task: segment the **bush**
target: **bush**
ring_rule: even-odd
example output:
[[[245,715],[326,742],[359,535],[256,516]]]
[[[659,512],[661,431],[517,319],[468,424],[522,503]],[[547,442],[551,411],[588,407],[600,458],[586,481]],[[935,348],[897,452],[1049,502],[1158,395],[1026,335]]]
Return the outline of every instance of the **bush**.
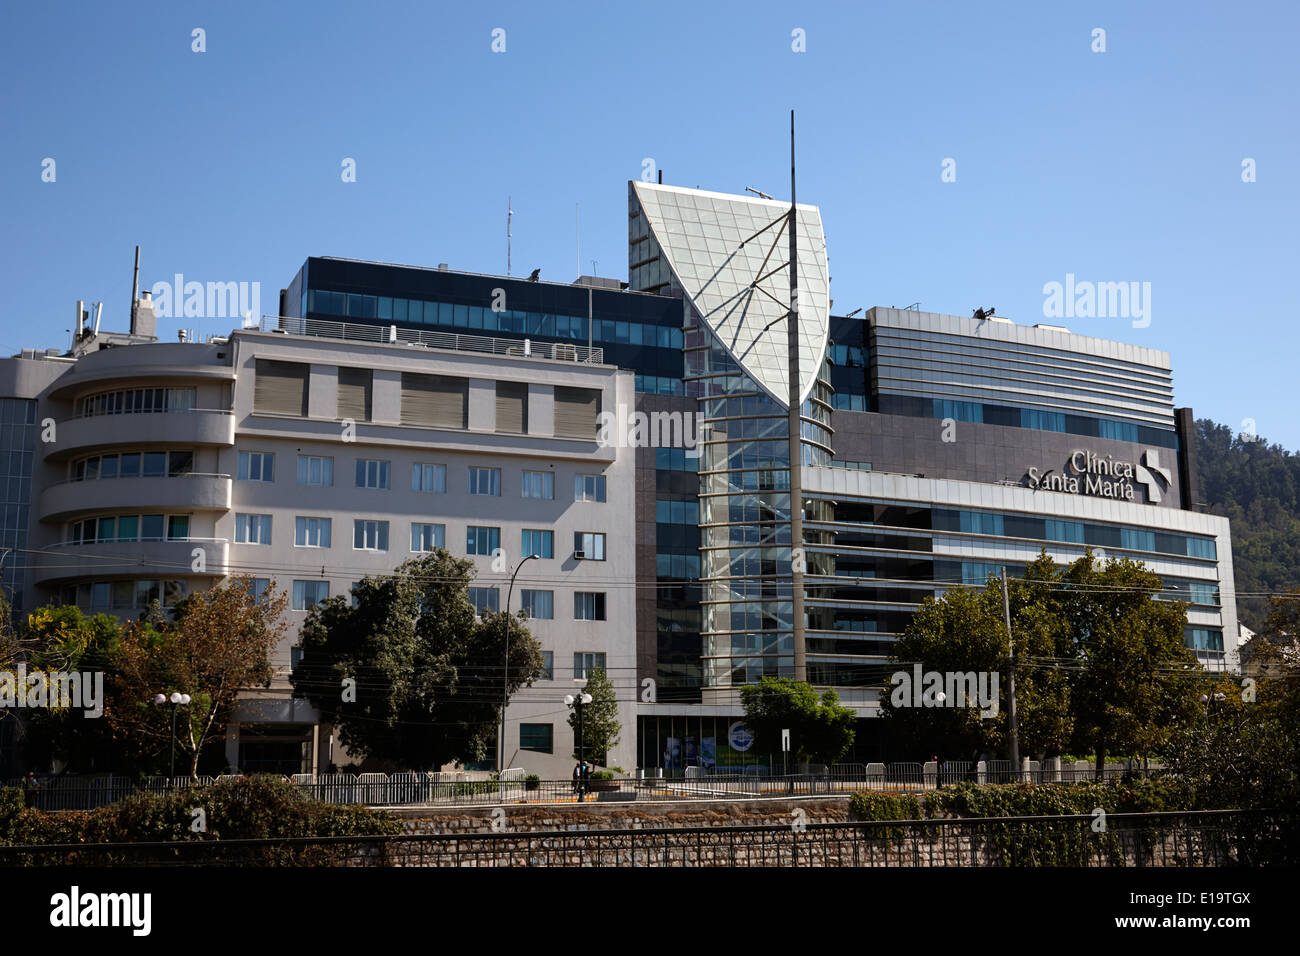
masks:
[[[44,844],[182,842],[308,837],[394,835],[404,831],[399,821],[384,812],[357,806],[338,806],[312,799],[295,785],[280,778],[258,776],[165,794],[137,794],[117,804],[89,811],[46,812],[22,806],[19,790],[0,791],[0,845],[17,846]],[[279,848],[255,861],[261,863],[331,862],[330,850],[307,851],[291,848]],[[200,807],[206,812],[206,833],[192,833],[193,809]],[[87,856],[86,862],[105,862],[105,856]],[[129,853],[121,860],[141,859]],[[65,862],[77,862],[73,853]],[[19,862],[44,862],[27,858]]]
[[[898,794],[863,791],[852,794],[850,801],[850,819],[864,821],[899,820],[920,820],[923,816],[921,803],[916,796],[909,794]]]
[[[606,770],[604,771],[596,771],[590,774],[592,780],[613,780],[615,775],[613,771]]]

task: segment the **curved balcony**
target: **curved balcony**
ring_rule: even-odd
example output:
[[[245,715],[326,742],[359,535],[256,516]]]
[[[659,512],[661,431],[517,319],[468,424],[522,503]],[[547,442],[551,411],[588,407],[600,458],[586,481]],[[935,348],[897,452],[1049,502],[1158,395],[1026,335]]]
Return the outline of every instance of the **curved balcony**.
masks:
[[[226,346],[195,343],[152,343],[132,346],[128,348],[102,349],[84,356],[77,362],[74,370],[59,378],[48,396],[55,399],[68,398],[91,387],[109,387],[118,383],[129,386],[136,385],[147,378],[151,382],[171,384],[207,381],[233,381],[236,377],[234,368],[217,354],[226,351]]]
[[[45,460],[51,461],[63,459],[78,453],[117,446],[233,446],[235,439],[235,414],[227,410],[195,409],[189,411],[104,415],[68,418],[56,423],[53,441],[43,443]]]
[[[114,510],[131,511],[228,511],[231,505],[232,480],[230,475],[194,473],[175,477],[122,478],[83,481],[71,480],[48,486],[40,496],[38,514],[40,520],[69,520],[84,514]]]
[[[33,579],[36,584],[50,585],[69,580],[116,577],[220,577],[227,573],[229,539],[203,538],[187,538],[167,541],[107,542],[81,545],[65,542],[50,546],[33,556]],[[202,570],[196,569],[196,548],[202,551]]]

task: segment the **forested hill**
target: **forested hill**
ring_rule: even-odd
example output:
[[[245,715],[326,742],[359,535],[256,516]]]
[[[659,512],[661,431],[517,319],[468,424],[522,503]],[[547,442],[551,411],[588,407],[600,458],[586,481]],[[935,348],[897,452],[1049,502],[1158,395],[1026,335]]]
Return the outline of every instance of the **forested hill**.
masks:
[[[1283,591],[1300,586],[1300,457],[1264,440],[1246,440],[1229,427],[1201,418],[1197,423],[1197,457],[1201,498],[1213,513],[1230,518],[1236,589],[1238,593]],[[1238,616],[1247,627],[1257,630],[1263,625],[1267,603],[1264,598],[1238,598]]]

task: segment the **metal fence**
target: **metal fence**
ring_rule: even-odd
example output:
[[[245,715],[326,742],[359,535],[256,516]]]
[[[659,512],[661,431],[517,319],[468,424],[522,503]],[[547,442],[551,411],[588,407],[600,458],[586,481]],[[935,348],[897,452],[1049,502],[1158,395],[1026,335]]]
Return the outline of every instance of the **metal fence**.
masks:
[[[1026,867],[1049,866],[1104,867],[1206,867],[1253,866],[1300,863],[1300,820],[1294,814],[1253,811],[1111,814],[1107,828],[1097,833],[1091,815],[768,826],[708,827],[434,835],[221,841],[198,838],[186,842],[0,847],[0,865],[157,866],[224,865],[460,867],[464,866],[813,867]]]
[[[987,765],[967,762],[909,762],[807,766],[804,772],[778,776],[693,769],[685,776],[650,776],[588,781],[581,790],[571,781],[531,780],[521,768],[507,769],[500,779],[490,772],[431,773],[297,774],[287,778],[312,798],[334,804],[381,806],[467,806],[518,803],[557,803],[847,795],[862,789],[889,792],[920,792],[963,781],[998,783],[1019,781],[1043,784],[1093,781],[1093,769],[1032,766],[1015,775],[1007,761]],[[227,775],[217,778],[151,777],[140,780],[124,777],[44,777],[0,781],[0,785],[23,789],[28,806],[46,810],[87,810],[109,805],[138,793],[165,794],[238,777]],[[1105,780],[1146,772],[1136,766],[1107,766]]]

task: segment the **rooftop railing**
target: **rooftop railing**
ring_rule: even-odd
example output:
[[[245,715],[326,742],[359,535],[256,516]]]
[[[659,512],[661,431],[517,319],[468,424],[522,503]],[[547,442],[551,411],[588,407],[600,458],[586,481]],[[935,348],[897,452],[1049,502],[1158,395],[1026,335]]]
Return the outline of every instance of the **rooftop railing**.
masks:
[[[603,364],[603,348],[580,345],[574,343],[536,341],[529,339],[506,339],[493,337],[408,329],[389,324],[352,323],[318,319],[267,315],[262,317],[260,331],[303,336],[388,344],[403,344],[408,346],[565,361],[586,364]]]

